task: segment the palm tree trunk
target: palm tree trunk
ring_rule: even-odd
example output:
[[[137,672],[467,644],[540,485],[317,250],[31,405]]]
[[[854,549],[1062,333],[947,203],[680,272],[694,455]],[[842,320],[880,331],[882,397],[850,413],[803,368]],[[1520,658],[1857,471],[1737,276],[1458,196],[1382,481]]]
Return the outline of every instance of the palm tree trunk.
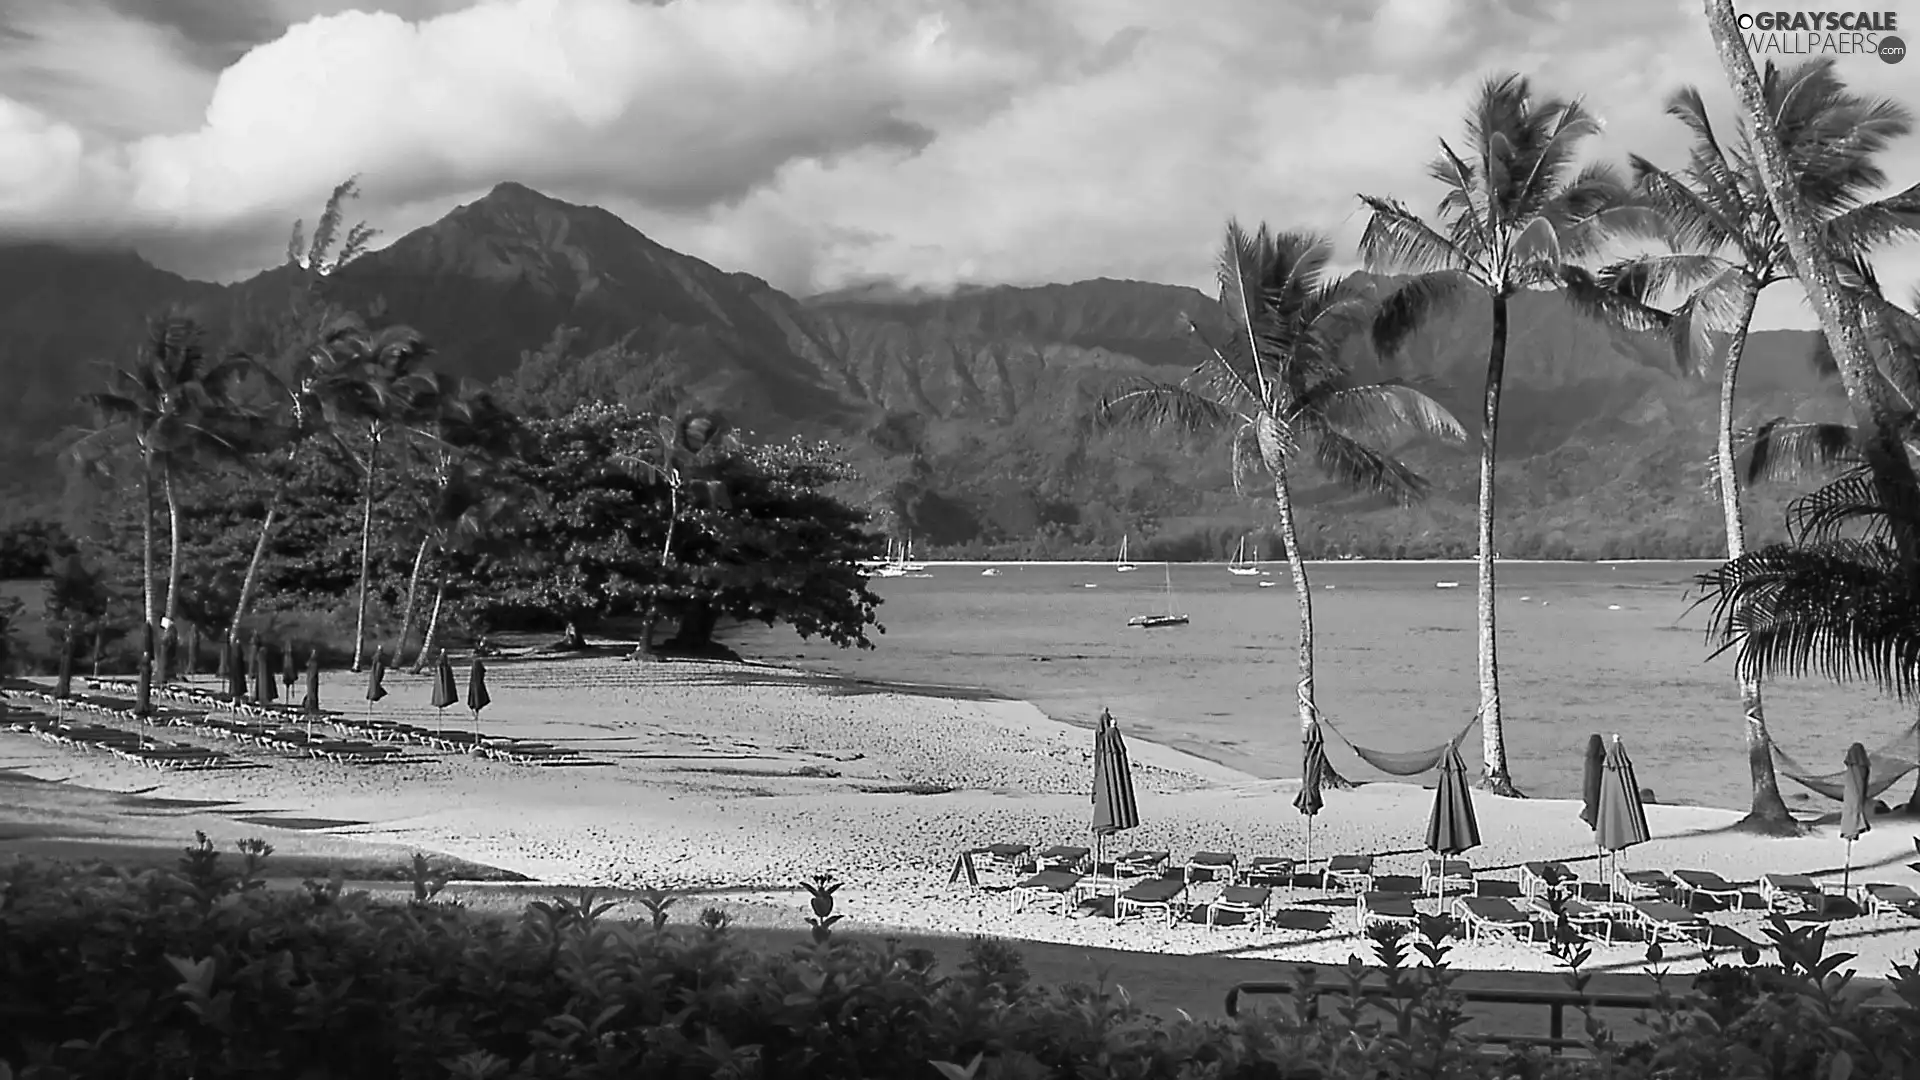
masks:
[[[659,614],[659,589],[665,588],[671,562],[671,553],[678,513],[677,484],[669,484],[670,514],[662,549],[661,573],[662,583],[649,598],[643,619],[642,642],[635,655],[651,656],[655,654],[654,640]]]
[[[1478,512],[1477,659],[1480,696],[1479,712],[1483,735],[1483,786],[1494,793],[1519,796],[1509,774],[1499,693],[1496,636],[1495,538],[1494,534],[1496,454],[1499,407],[1504,374],[1509,324],[1508,293],[1497,288],[1492,295],[1492,330],[1484,393]]]
[[[168,644],[173,638],[177,624],[179,604],[178,599],[182,567],[181,551],[182,529],[180,509],[173,479],[171,467],[162,467],[162,485],[168,513],[169,539],[169,558],[165,607],[161,634],[157,637],[154,679],[157,684],[164,684],[170,676]]]
[[[270,497],[246,574],[243,579],[234,616],[230,625],[229,638],[238,643],[241,624],[249,610],[256,589],[272,531],[277,522],[279,497],[277,493]]]
[[[402,621],[392,654],[397,660],[401,656],[412,629],[418,591],[429,552],[432,537],[423,537],[417,552],[410,577],[408,590],[404,607]]]
[[[1299,617],[1298,650],[1297,656],[1299,677],[1296,688],[1298,714],[1303,740],[1316,721],[1318,714],[1314,699],[1314,630],[1311,588],[1304,559],[1300,550],[1285,461],[1279,461],[1274,472],[1275,509],[1279,532],[1284,545]],[[1353,787],[1353,783],[1340,775],[1329,763],[1323,778],[1324,786],[1343,789]]]
[[[1716,465],[1724,519],[1728,559],[1738,559],[1746,550],[1740,482],[1736,466],[1734,442],[1735,401],[1739,366],[1759,289],[1750,281],[1742,291],[1737,322],[1728,343],[1721,373]],[[1743,823],[1769,832],[1798,831],[1780,793],[1772,756],[1770,735],[1765,722],[1760,680],[1742,674],[1737,675],[1752,791],[1750,811]]]
[[[364,657],[365,629],[370,587],[372,511],[377,470],[378,436],[373,435],[368,450],[365,486],[363,496],[362,547],[360,561],[355,638],[351,670],[355,672],[362,670]]]
[[[417,655],[412,669],[414,674],[418,674],[423,670],[429,659],[438,637],[443,602],[446,590],[446,578],[443,574],[438,580],[428,623],[424,634],[422,647]],[[396,653],[396,662],[400,659]]]
[[[145,449],[142,456],[142,542],[144,619],[148,629],[158,629],[158,606],[153,527],[154,499],[153,480],[154,456],[151,449]]]
[[[1897,415],[1858,323],[1848,313],[1834,264],[1822,241],[1823,232],[1803,202],[1765,98],[1760,76],[1740,36],[1731,0],[1703,0],[1707,18],[1723,67],[1753,131],[1758,168],[1800,280],[1818,316],[1833,353],[1857,425],[1864,435],[1863,456],[1884,499],[1893,504],[1906,500],[1917,482],[1900,435]],[[1920,550],[1920,537],[1911,526],[1895,524],[1891,537],[1902,557],[1911,561]]]

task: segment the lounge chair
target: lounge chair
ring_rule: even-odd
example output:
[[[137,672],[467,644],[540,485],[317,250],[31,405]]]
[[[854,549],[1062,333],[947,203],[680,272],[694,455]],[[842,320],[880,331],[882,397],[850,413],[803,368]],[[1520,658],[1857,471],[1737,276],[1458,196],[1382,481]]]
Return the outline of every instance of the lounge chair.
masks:
[[[1663,871],[1652,869],[1615,871],[1615,885],[1619,895],[1625,897],[1627,901],[1663,899],[1664,890],[1673,886],[1673,879]]]
[[[1412,924],[1418,924],[1418,913],[1414,905],[1415,897],[1410,894],[1366,891],[1359,894],[1355,904],[1356,925],[1363,932],[1374,922],[1386,922]]]
[[[969,854],[981,857],[979,861],[989,868],[1002,869],[1015,873],[1025,872],[1035,868],[1031,856],[1031,846],[1027,844],[1002,842],[973,849]]]
[[[1170,876],[1157,878],[1137,883],[1115,897],[1114,914],[1116,921],[1151,911],[1163,913],[1170,926],[1176,915],[1176,907],[1185,900],[1188,884],[1184,877]]]
[[[1429,859],[1424,862],[1422,870],[1422,891],[1431,895],[1470,892],[1476,888],[1474,869],[1469,861],[1456,859]]]
[[[1369,855],[1341,855],[1332,857],[1328,862],[1323,881],[1326,888],[1330,890],[1337,887],[1344,891],[1352,891],[1359,894],[1372,892],[1373,882],[1373,857]]]
[[[1291,885],[1296,871],[1296,861],[1288,857],[1274,856],[1258,856],[1253,858],[1243,873],[1243,877],[1249,884],[1264,885]]]
[[[1612,939],[1613,917],[1611,912],[1577,897],[1564,897],[1559,902],[1559,910],[1555,912],[1553,900],[1548,896],[1536,895],[1528,898],[1537,916],[1549,926],[1550,932],[1557,929],[1559,921],[1563,918],[1574,931],[1610,943]]]
[[[1905,885],[1878,883],[1863,886],[1868,914],[1898,914],[1920,919],[1920,894]]]
[[[1194,854],[1188,861],[1185,868],[1186,879],[1190,882],[1197,879],[1206,881],[1223,880],[1228,884],[1234,883],[1239,875],[1237,854],[1224,852],[1202,851]]]
[[[1516,907],[1505,897],[1462,896],[1453,902],[1454,912],[1465,924],[1470,941],[1490,937],[1514,941],[1531,940],[1533,922],[1527,913]]]
[[[1826,895],[1819,885],[1808,876],[1792,874],[1764,874],[1760,881],[1762,899],[1769,913],[1785,910],[1804,910],[1824,915],[1826,904]]]
[[[1519,884],[1523,896],[1531,900],[1564,889],[1567,885],[1578,881],[1577,875],[1561,862],[1524,862],[1519,871]]]
[[[1085,869],[1091,849],[1082,846],[1064,845],[1054,845],[1039,852],[1036,857],[1042,870],[1058,870],[1081,871]]]
[[[1031,902],[1050,906],[1058,906],[1063,911],[1072,901],[1086,875],[1077,872],[1058,869],[1048,869],[1035,874],[1015,884],[1009,893],[1011,908],[1017,913]]]
[[[1680,869],[1672,872],[1671,877],[1677,884],[1677,890],[1688,907],[1692,906],[1694,896],[1701,895],[1726,901],[1734,908],[1740,907],[1744,897],[1743,888],[1710,871]]]
[[[1115,875],[1124,874],[1137,877],[1158,876],[1164,872],[1170,853],[1164,850],[1147,850],[1137,849],[1115,858],[1113,866]]]
[[[1695,913],[1672,902],[1663,900],[1633,901],[1631,908],[1635,922],[1642,927],[1650,941],[1667,940],[1690,941],[1705,945],[1710,944],[1711,925]]]
[[[1226,886],[1208,905],[1207,921],[1210,929],[1217,925],[1216,918],[1221,913],[1236,913],[1245,916],[1259,929],[1265,929],[1267,914],[1267,906],[1273,893],[1270,886]]]

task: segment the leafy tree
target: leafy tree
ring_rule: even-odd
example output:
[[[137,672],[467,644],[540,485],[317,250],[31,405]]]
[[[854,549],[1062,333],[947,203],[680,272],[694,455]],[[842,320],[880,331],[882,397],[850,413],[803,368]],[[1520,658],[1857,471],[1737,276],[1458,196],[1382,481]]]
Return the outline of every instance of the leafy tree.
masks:
[[[1229,222],[1219,261],[1220,300],[1232,320],[1233,338],[1211,342],[1196,324],[1192,330],[1207,345],[1200,363],[1179,385],[1136,380],[1101,401],[1097,411],[1103,425],[1174,426],[1194,433],[1231,429],[1235,487],[1254,470],[1262,471],[1273,487],[1277,528],[1288,559],[1299,615],[1297,703],[1303,736],[1316,720],[1312,594],[1296,520],[1289,475],[1310,464],[1340,485],[1409,504],[1425,496],[1427,482],[1375,441],[1410,434],[1431,434],[1462,442],[1466,436],[1455,417],[1425,394],[1399,382],[1359,383],[1340,355],[1367,308],[1359,293],[1345,282],[1328,280],[1331,241],[1307,232],[1270,233],[1264,225],[1251,235]]]
[[[1637,256],[1608,268],[1600,277],[1641,298],[1681,297],[1668,322],[1674,353],[1684,372],[1706,376],[1719,353],[1720,408],[1714,469],[1724,517],[1727,558],[1738,558],[1748,549],[1735,447],[1736,389],[1749,326],[1759,296],[1768,286],[1792,279],[1790,254],[1755,164],[1750,134],[1744,133],[1735,147],[1725,147],[1712,125],[1698,90],[1687,86],[1669,99],[1666,111],[1687,126],[1694,138],[1687,167],[1676,176],[1635,155],[1632,164],[1640,193],[1663,214],[1673,231],[1673,250]],[[1866,198],[1887,180],[1874,159],[1893,139],[1912,131],[1912,116],[1896,103],[1852,95],[1834,72],[1832,58],[1820,58],[1780,72],[1769,62],[1762,80],[1767,109],[1785,146],[1800,196],[1823,225],[1830,249],[1857,259],[1873,245],[1920,230],[1920,185],[1879,201]],[[1759,682],[1742,678],[1739,687],[1752,785],[1750,823],[1776,831],[1799,831],[1778,790]],[[1776,421],[1763,426],[1759,456],[1765,470],[1770,451],[1817,445],[1814,441],[1792,442],[1789,426]]]
[[[704,411],[688,411],[675,416],[655,416],[649,439],[640,447],[622,454],[616,460],[664,492],[667,503],[666,525],[660,544],[661,583],[649,590],[641,643],[634,653],[635,658],[653,652],[655,628],[661,603],[668,595],[674,573],[675,539],[682,522],[683,509],[697,506],[724,507],[728,500],[727,483],[714,475],[715,464],[734,448],[731,425],[720,414]]]
[[[1416,274],[1385,299],[1372,329],[1373,343],[1382,357],[1392,357],[1437,314],[1470,301],[1489,301],[1492,314],[1481,419],[1478,536],[1478,668],[1485,787],[1516,795],[1506,758],[1498,677],[1495,616],[1495,464],[1501,395],[1507,360],[1510,300],[1524,290],[1557,289],[1587,313],[1642,322],[1634,307],[1609,294],[1580,264],[1600,252],[1609,239],[1621,234],[1662,235],[1659,217],[1638,206],[1627,183],[1607,164],[1578,165],[1581,144],[1600,129],[1599,121],[1577,103],[1537,95],[1526,78],[1509,74],[1487,80],[1466,119],[1467,145],[1459,153],[1444,139],[1427,172],[1447,189],[1438,206],[1438,226],[1430,225],[1395,199],[1360,196],[1371,213],[1360,244],[1369,267]]]

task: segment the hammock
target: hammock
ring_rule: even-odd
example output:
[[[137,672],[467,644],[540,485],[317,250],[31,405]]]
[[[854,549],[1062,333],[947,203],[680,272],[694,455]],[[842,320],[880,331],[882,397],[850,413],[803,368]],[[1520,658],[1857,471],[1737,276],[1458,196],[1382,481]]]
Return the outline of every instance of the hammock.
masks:
[[[1869,781],[1865,797],[1874,798],[1916,769],[1920,769],[1920,762],[1910,757],[1920,743],[1920,720],[1908,726],[1903,733],[1869,754]],[[1845,770],[1818,774],[1796,761],[1776,744],[1772,746],[1776,772],[1827,798],[1837,801],[1844,801]]]
[[[1390,752],[1361,747],[1350,740],[1321,715],[1319,722],[1327,729],[1331,731],[1361,759],[1379,771],[1396,776],[1414,776],[1437,768],[1450,749],[1469,734],[1480,721],[1477,715],[1451,740],[1431,749],[1409,752]]]

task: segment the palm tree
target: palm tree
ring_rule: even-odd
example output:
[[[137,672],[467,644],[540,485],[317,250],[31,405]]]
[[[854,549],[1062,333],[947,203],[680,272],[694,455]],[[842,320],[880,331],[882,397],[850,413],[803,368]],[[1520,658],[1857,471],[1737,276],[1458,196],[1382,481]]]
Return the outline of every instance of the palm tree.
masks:
[[[1507,359],[1510,300],[1525,290],[1559,289],[1581,310],[1641,325],[1652,325],[1634,306],[1611,296],[1578,264],[1621,234],[1661,235],[1658,217],[1636,203],[1627,184],[1611,167],[1599,163],[1576,168],[1580,145],[1601,126],[1580,104],[1536,95],[1525,77],[1507,74],[1485,82],[1466,121],[1468,142],[1461,154],[1445,141],[1427,171],[1447,188],[1438,208],[1438,227],[1427,223],[1396,200],[1361,195],[1371,213],[1360,246],[1370,268],[1416,274],[1386,299],[1373,326],[1373,344],[1383,357],[1392,357],[1436,315],[1482,297],[1490,302],[1492,317],[1481,417],[1478,552],[1478,669],[1485,787],[1516,795],[1506,760],[1496,650],[1494,543],[1496,449],[1500,400]]]
[[[1735,412],[1737,380],[1751,318],[1762,290],[1791,278],[1791,257],[1753,161],[1750,137],[1732,150],[1721,145],[1697,89],[1688,86],[1669,98],[1666,110],[1694,134],[1688,166],[1676,176],[1635,155],[1631,160],[1640,194],[1662,212],[1673,231],[1674,249],[1623,260],[1601,273],[1601,281],[1645,300],[1678,293],[1683,297],[1670,315],[1669,330],[1676,360],[1684,372],[1703,377],[1711,367],[1716,342],[1723,342],[1715,465],[1730,560],[1747,551],[1740,476],[1736,463]],[[1851,95],[1833,72],[1832,58],[1823,58],[1780,72],[1769,62],[1763,80],[1767,105],[1794,168],[1800,194],[1827,231],[1829,245],[1860,259],[1873,244],[1920,230],[1920,186],[1874,202],[1865,197],[1886,182],[1873,157],[1913,126],[1911,116],[1898,104]],[[1741,677],[1739,687],[1752,787],[1749,823],[1773,831],[1799,831],[1779,792],[1759,682]],[[1784,450],[1822,445],[1816,440],[1791,440],[1790,428],[1777,421],[1765,425],[1756,463],[1781,460],[1767,453],[1769,444]]]
[[[1920,492],[1920,484],[1902,438],[1905,426],[1892,387],[1877,366],[1862,326],[1856,299],[1848,294],[1840,272],[1850,252],[1834,252],[1833,238],[1797,188],[1794,164],[1767,102],[1765,83],[1740,37],[1731,0],[1703,0],[1711,33],[1728,79],[1751,127],[1755,167],[1780,227],[1796,273],[1819,317],[1863,441],[1860,449],[1869,476],[1878,489],[1873,502],[1884,507],[1898,507]],[[1920,530],[1911,516],[1897,512],[1886,517],[1891,542],[1904,560],[1920,557]]]
[[[453,461],[436,487],[429,511],[421,523],[425,543],[442,557],[435,573],[435,591],[422,643],[412,669],[418,674],[435,653],[442,624],[442,611],[454,574],[448,558],[456,554],[505,554],[500,531],[520,509],[531,493],[502,486],[497,478],[480,474],[471,460]],[[396,650],[395,663],[401,662]]]
[[[176,624],[179,608],[182,522],[175,481],[181,472],[214,460],[239,461],[254,448],[259,432],[233,402],[233,388],[252,366],[244,356],[212,361],[204,350],[200,325],[188,315],[172,313],[151,321],[147,340],[134,366],[113,370],[104,391],[82,396],[98,417],[98,427],[73,447],[78,460],[97,462],[108,440],[118,433],[130,437],[138,453],[141,480],[143,603],[146,625],[154,632],[162,681],[166,678],[164,644]],[[164,614],[160,613],[155,574],[153,519],[156,483],[164,497],[168,513],[169,552]]]
[[[1361,326],[1366,306],[1349,283],[1328,280],[1331,241],[1310,232],[1271,233],[1264,225],[1251,235],[1230,221],[1218,263],[1220,300],[1234,331],[1230,341],[1212,342],[1191,322],[1190,329],[1206,344],[1202,361],[1181,384],[1136,381],[1101,400],[1094,414],[1101,425],[1174,426],[1193,432],[1233,429],[1234,486],[1258,468],[1272,483],[1278,529],[1285,547],[1299,615],[1297,704],[1303,736],[1315,721],[1312,595],[1298,535],[1289,475],[1309,463],[1344,487],[1389,497],[1404,505],[1425,497],[1428,483],[1370,439],[1420,432],[1462,442],[1466,433],[1450,413],[1424,393],[1398,382],[1360,383],[1341,361],[1342,348]]]
[[[643,622],[642,642],[629,659],[652,655],[661,600],[671,585],[675,537],[684,509],[691,505],[727,506],[728,498],[725,482],[713,476],[713,465],[733,449],[733,427],[720,413],[691,409],[677,415],[656,417],[654,435],[642,449],[621,458],[619,462],[663,488],[667,496],[669,512],[661,548],[661,580],[650,592]]]

